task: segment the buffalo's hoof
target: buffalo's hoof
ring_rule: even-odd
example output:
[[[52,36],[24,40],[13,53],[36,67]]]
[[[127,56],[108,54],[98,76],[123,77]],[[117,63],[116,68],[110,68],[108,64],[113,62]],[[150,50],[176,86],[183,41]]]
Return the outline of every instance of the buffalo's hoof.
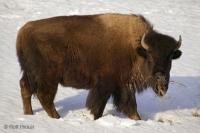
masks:
[[[141,118],[139,114],[137,113],[135,114],[130,116],[130,119],[139,120],[141,120]]]
[[[52,118],[59,119],[60,117],[60,116],[57,112],[53,112],[55,113],[48,115]]]

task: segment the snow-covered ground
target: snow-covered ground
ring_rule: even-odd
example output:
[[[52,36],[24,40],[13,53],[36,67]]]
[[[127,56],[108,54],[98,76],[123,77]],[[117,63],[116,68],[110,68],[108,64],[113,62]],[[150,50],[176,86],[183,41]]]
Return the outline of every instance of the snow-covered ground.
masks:
[[[40,132],[44,133],[49,132],[60,132],[77,133],[81,132],[94,133],[104,133],[111,132],[116,133],[127,132],[125,133],[133,132],[142,133],[146,132],[151,133],[180,133],[186,133],[190,132],[195,133],[200,133],[200,1],[198,0],[139,0],[52,0],[0,0],[0,132]],[[85,100],[87,95],[87,91],[81,90],[77,90],[70,88],[65,88],[60,86],[55,100],[56,108],[63,118],[58,120],[49,118],[42,108],[37,98],[32,98],[34,111],[35,115],[31,116],[25,116],[22,112],[22,104],[20,94],[19,84],[18,83],[21,75],[19,66],[17,61],[15,47],[15,41],[18,29],[25,23],[30,20],[62,15],[87,14],[105,13],[106,12],[131,13],[141,14],[149,19],[157,30],[177,38],[180,33],[183,39],[182,48],[183,54],[181,58],[173,62],[171,74],[171,82],[168,93],[161,99],[155,96],[153,92],[149,90],[137,96],[138,108],[143,120],[137,121],[131,120],[121,114],[116,112],[113,107],[110,100],[105,109],[103,117],[95,121],[92,120],[91,116],[85,107]],[[19,125],[19,127],[13,127]]]

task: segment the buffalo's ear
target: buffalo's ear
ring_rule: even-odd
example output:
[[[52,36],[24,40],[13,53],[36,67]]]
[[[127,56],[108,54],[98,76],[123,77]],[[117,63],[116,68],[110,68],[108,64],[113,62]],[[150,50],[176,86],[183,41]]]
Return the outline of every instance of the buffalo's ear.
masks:
[[[173,53],[172,58],[173,59],[178,59],[182,54],[183,53],[179,50],[177,50]]]
[[[142,47],[137,47],[136,50],[137,54],[144,58],[147,58],[147,50]]]

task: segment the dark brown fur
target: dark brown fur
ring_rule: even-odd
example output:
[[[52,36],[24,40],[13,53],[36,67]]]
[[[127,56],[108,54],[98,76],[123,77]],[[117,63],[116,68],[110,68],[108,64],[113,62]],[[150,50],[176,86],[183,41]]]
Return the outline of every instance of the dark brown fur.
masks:
[[[20,82],[25,115],[26,114],[33,114],[31,103],[31,97],[35,92],[43,107],[50,117],[56,118],[60,117],[55,108],[53,101],[56,94],[58,85],[59,83],[64,86],[68,86],[76,88],[82,88],[89,89],[89,92],[86,105],[94,115],[94,119],[101,117],[107,101],[111,95],[114,97],[114,103],[117,109],[133,119],[140,119],[138,112],[134,93],[143,89],[150,85],[146,81],[149,70],[149,66],[145,65],[145,59],[137,55],[136,48],[141,46],[141,39],[144,33],[149,33],[153,32],[152,26],[141,16],[133,15],[107,14],[100,14],[102,15],[80,16],[64,16],[51,18],[29,22],[20,29],[17,39],[17,53],[23,74],[22,78]]]

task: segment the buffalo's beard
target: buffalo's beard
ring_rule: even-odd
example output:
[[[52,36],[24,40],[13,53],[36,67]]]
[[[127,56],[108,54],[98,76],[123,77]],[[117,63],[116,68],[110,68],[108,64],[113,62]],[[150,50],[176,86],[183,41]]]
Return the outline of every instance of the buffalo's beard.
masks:
[[[168,89],[168,83],[169,83],[167,79],[168,79],[167,76],[164,76],[160,73],[158,73],[154,75],[148,75],[150,76],[145,75],[145,76],[141,73],[134,73],[136,74],[132,75],[131,81],[129,82],[131,86],[128,86],[131,88],[136,91],[140,93],[141,92],[144,90],[145,90],[150,87],[154,89],[153,90],[157,96],[161,97],[165,95]]]

